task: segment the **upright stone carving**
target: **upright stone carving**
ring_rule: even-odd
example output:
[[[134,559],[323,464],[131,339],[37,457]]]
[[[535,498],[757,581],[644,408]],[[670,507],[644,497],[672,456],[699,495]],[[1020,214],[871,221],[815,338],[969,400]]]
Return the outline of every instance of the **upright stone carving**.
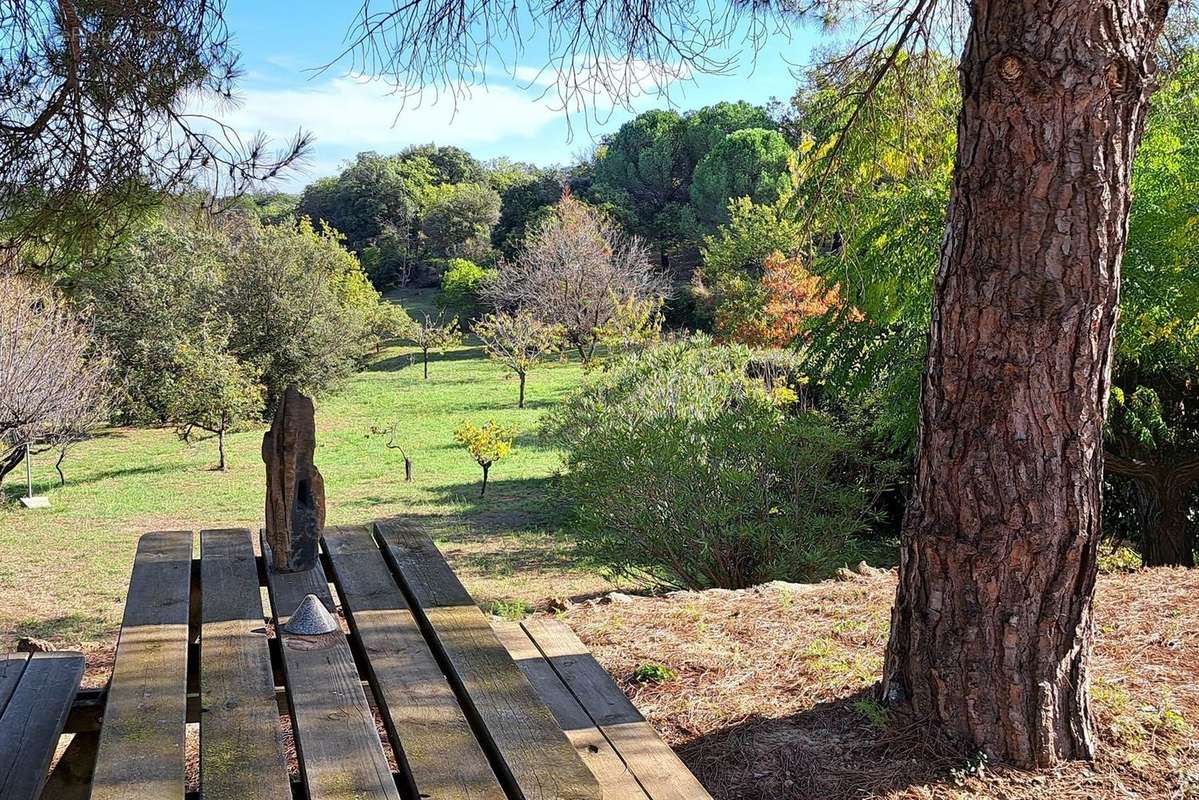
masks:
[[[315,443],[314,404],[292,384],[287,389],[278,407],[270,428],[263,436],[262,454],[266,467],[267,488],[266,497],[266,539],[271,548],[274,566],[280,571],[296,572],[313,568],[317,562],[319,537],[325,521],[325,501],[323,479],[313,462]]]

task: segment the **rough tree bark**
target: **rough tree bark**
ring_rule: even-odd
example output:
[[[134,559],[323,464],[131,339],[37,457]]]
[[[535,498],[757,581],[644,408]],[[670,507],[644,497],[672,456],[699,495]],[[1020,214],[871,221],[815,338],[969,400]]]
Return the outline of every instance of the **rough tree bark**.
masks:
[[[904,525],[900,575],[882,686],[885,700],[1000,760],[1028,767],[1093,756],[1095,739],[1088,693],[1088,665],[1092,636],[1092,602],[1100,528],[1103,427],[1130,197],[1130,173],[1153,83],[1153,50],[1167,12],[1167,2],[1076,0],[1065,2],[976,0],[960,73],[963,98],[954,184],[937,280],[921,406],[920,440],[913,496]]]
[[[1135,481],[1137,496],[1137,514],[1140,525],[1142,561],[1144,566],[1195,566],[1195,544],[1187,519],[1192,494],[1199,485],[1199,458],[1177,458],[1168,463],[1155,463],[1116,455],[1109,451],[1105,456],[1105,468],[1108,473],[1126,477]]]

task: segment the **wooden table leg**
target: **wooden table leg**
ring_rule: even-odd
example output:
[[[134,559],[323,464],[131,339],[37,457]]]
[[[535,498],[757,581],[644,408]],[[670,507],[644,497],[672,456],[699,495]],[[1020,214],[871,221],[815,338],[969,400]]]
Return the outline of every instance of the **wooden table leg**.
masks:
[[[50,773],[42,793],[43,800],[88,800],[99,741],[99,731],[76,733],[55,767]]]

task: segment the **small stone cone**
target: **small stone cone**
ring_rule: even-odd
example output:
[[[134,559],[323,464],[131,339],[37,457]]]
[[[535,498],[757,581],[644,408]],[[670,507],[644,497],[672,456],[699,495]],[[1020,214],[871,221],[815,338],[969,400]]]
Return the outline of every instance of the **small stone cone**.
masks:
[[[337,621],[315,594],[308,594],[301,602],[283,627],[283,631],[296,635],[318,635],[330,633],[340,630]]]

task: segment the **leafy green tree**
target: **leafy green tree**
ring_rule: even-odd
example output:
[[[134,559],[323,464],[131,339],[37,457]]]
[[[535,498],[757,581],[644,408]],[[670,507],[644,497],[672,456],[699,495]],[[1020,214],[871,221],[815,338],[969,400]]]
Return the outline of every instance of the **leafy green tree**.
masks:
[[[315,221],[327,223],[346,237],[346,246],[357,253],[386,233],[409,234],[428,193],[437,175],[430,162],[423,158],[386,157],[374,152],[363,152],[336,177],[319,180],[307,188],[300,199],[298,211]]]
[[[230,251],[219,295],[219,309],[234,321],[228,349],[238,358],[260,370],[270,410],[291,383],[307,394],[318,394],[356,371],[366,353],[373,349],[372,328],[381,297],[368,280],[357,259],[343,248],[337,234],[316,230],[305,218],[293,225],[261,225],[253,223],[235,226],[229,233]]]
[[[374,347],[379,295],[371,286],[356,259],[342,247],[336,233],[316,230],[307,220],[280,225],[263,225],[250,216],[228,217],[219,227],[182,214],[168,215],[141,231],[115,255],[116,270],[87,294],[96,310],[96,328],[112,346],[115,371],[123,377],[125,397],[119,405],[127,422],[165,421],[176,384],[174,353],[212,319],[230,320],[228,352],[261,375],[270,406],[292,381],[308,392],[318,394],[357,369],[364,355]]]
[[[423,160],[431,166],[433,171],[432,183],[439,184],[479,183],[484,181],[486,171],[479,161],[466,151],[456,146],[440,146],[430,143],[425,145],[414,145],[404,149],[397,158],[402,161]]]
[[[442,277],[441,292],[438,296],[438,305],[453,312],[460,320],[466,322],[478,316],[480,310],[484,285],[495,273],[495,269],[486,269],[466,259],[450,259]]]
[[[524,311],[513,313],[490,314],[477,321],[473,329],[475,333],[483,342],[491,359],[505,366],[519,378],[519,408],[525,408],[525,392],[527,376],[545,357],[559,351],[563,338],[563,330],[561,326],[542,322]]]
[[[1144,565],[1194,565],[1199,513],[1199,222],[1193,199],[1199,196],[1199,53],[1193,52],[1180,59],[1155,97],[1133,173],[1134,201],[1129,224],[1129,244],[1124,263],[1123,284],[1112,393],[1106,438],[1105,469],[1107,474],[1133,482],[1136,515],[1123,521],[1105,507],[1105,521],[1112,527],[1131,529],[1140,541]]]
[[[729,201],[730,222],[719,227],[714,235],[705,237],[702,258],[701,275],[708,294],[704,296],[700,311],[709,319],[743,319],[751,316],[765,304],[767,293],[762,283],[766,261],[772,254],[778,253],[788,258],[798,254],[808,241],[803,226],[779,204],[756,204],[748,196]],[[717,331],[724,337],[729,331]]]
[[[253,367],[237,359],[227,348],[227,331],[215,331],[209,326],[189,341],[180,345],[174,355],[172,388],[166,414],[184,441],[190,442],[196,428],[217,436],[219,458],[217,470],[227,471],[226,434],[242,421],[261,418],[264,405],[263,390]]]
[[[498,425],[494,420],[490,420],[481,427],[465,420],[454,430],[455,439],[464,446],[482,470],[483,476],[480,496],[484,496],[487,488],[490,468],[497,462],[507,457],[512,453],[516,430]]]
[[[766,129],[745,129],[728,135],[714,146],[696,167],[690,189],[690,198],[700,221],[711,226],[728,221],[728,201],[734,198],[747,197],[760,204],[773,204],[791,188],[790,166],[793,151],[779,132]]]
[[[425,246],[431,255],[437,258],[461,257],[481,260],[489,256],[492,230],[500,218],[501,200],[497,192],[484,183],[455,183],[438,185],[432,189],[421,213],[420,224]]]
[[[445,321],[439,318],[434,319],[425,314],[422,320],[411,326],[403,337],[415,344],[422,353],[424,379],[428,380],[429,352],[434,351],[442,354],[448,348],[462,343],[463,337],[456,319]]]
[[[748,129],[775,129],[775,124],[764,108],[742,101],[732,102],[722,101],[686,114],[684,120],[683,142],[688,158],[693,166],[698,164],[709,152],[727,136],[737,131]]]
[[[492,231],[492,242],[503,257],[514,258],[523,245],[526,231],[540,220],[560,198],[563,192],[564,176],[560,170],[539,168],[531,165],[504,162],[494,164],[489,168],[488,183],[500,194],[501,200],[500,218]]]

